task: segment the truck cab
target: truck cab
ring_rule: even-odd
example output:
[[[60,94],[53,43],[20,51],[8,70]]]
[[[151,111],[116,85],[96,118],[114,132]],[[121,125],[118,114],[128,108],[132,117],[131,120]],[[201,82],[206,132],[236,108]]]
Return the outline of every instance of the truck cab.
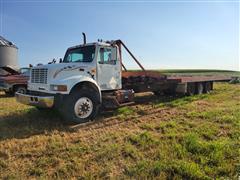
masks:
[[[56,107],[67,119],[71,119],[75,122],[84,122],[96,116],[96,114],[103,99],[102,94],[106,92],[109,93],[122,89],[121,64],[121,58],[118,45],[114,42],[100,42],[84,44],[68,48],[63,59],[60,63],[56,63],[37,66],[32,68],[30,74],[30,78],[28,82],[28,89],[29,93],[27,94],[16,93],[17,100],[22,103],[35,106],[40,109]]]
[[[35,91],[52,94],[69,94],[74,86],[78,83],[87,81],[92,83],[96,86],[99,91],[112,90],[121,89],[121,64],[120,60],[117,46],[111,45],[104,43],[90,43],[92,44],[87,44],[68,48],[65,54],[64,58],[62,62],[57,64],[51,64],[34,67],[32,69],[29,83],[28,84],[28,89],[31,91]]]
[[[73,47],[68,49],[64,57],[63,63],[69,64],[68,63],[75,65],[74,64],[82,65],[88,69],[87,74],[93,79],[94,79],[101,90],[110,90],[121,89],[121,65],[118,51],[118,47],[116,46],[104,43],[94,43],[96,44],[91,44],[83,46],[79,46]],[[82,72],[84,69],[83,67]]]

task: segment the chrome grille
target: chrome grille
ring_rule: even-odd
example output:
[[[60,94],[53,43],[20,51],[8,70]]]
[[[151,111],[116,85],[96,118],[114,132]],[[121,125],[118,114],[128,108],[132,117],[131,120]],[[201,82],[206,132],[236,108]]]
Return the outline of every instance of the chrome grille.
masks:
[[[31,72],[31,83],[36,83],[47,84],[47,75],[48,69],[44,68],[34,68],[36,69],[32,69]]]

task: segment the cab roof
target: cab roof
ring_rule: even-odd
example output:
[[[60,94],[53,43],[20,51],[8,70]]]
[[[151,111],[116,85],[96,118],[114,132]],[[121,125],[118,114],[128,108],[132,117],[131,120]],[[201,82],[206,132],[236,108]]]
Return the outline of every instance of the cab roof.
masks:
[[[68,50],[75,49],[80,47],[93,46],[91,45],[97,46],[95,45],[104,46],[110,46],[111,44],[107,42],[94,42],[92,43],[88,43],[74,46],[68,48]]]

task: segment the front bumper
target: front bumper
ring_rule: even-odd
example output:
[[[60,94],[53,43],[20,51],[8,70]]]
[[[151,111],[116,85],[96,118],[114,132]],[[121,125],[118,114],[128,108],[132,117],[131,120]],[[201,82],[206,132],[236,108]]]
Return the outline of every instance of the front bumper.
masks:
[[[33,95],[23,94],[17,92],[16,94],[15,92],[16,100],[19,102],[23,104],[39,107],[44,108],[49,108],[53,107],[54,103],[54,96],[37,96]]]

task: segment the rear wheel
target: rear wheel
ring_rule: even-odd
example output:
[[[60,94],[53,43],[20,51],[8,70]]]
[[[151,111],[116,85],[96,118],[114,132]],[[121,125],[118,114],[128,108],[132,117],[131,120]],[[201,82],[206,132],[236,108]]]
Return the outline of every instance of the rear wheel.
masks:
[[[212,83],[210,82],[206,82],[204,86],[204,93],[209,93],[212,89]]]
[[[66,121],[76,123],[82,123],[86,122],[95,118],[97,114],[99,109],[99,105],[97,97],[96,92],[94,92],[84,88],[85,89],[82,89],[74,91],[64,98],[66,98],[64,104],[60,111],[66,120]]]
[[[187,95],[189,95],[190,96],[195,94],[196,88],[195,83],[188,83],[187,86]]]
[[[204,92],[204,88],[203,83],[199,82],[198,84],[197,82],[196,89],[196,94],[202,94]]]

